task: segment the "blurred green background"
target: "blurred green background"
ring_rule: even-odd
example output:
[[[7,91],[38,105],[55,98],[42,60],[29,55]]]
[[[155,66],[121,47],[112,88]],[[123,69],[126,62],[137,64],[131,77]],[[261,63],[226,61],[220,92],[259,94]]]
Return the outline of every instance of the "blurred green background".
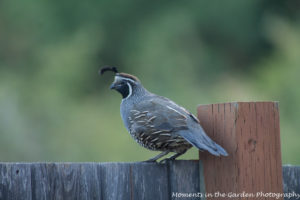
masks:
[[[97,72],[102,65],[118,66],[121,71],[137,75],[148,90],[171,99],[195,113],[197,105],[233,101],[275,100],[280,102],[281,135],[283,163],[300,164],[299,148],[300,136],[300,88],[300,1],[289,0],[281,1],[270,0],[184,1],[180,0],[166,1],[151,1],[129,0],[125,1],[91,0],[86,1],[50,0],[34,0],[22,1],[0,0],[0,161],[141,161],[157,154],[141,147],[133,141],[123,126],[119,112],[121,97],[118,93],[109,90],[109,86],[113,79],[112,75],[99,76]],[[182,158],[197,158],[197,151],[194,149]]]

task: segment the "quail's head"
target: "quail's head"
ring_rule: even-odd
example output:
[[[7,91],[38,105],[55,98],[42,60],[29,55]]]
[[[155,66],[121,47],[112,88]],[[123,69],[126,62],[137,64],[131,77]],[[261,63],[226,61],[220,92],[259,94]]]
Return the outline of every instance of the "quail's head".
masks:
[[[111,71],[115,73],[115,78],[113,83],[111,84],[110,89],[113,89],[117,91],[122,95],[123,99],[129,97],[133,92],[137,88],[141,87],[141,83],[139,79],[136,77],[130,74],[124,73],[119,73],[115,67],[104,67],[106,68],[102,68],[100,72],[102,74],[106,71]]]

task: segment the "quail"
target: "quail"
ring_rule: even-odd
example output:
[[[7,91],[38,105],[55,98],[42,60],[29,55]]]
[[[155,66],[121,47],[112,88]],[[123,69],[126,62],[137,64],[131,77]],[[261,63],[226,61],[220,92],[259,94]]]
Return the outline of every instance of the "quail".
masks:
[[[178,105],[169,99],[152,93],[145,89],[138,78],[130,74],[124,73],[119,73],[116,67],[104,67],[99,71],[100,75],[107,71],[111,71],[115,73],[114,81],[109,88],[117,91],[122,95],[122,99],[120,107],[120,111],[122,119],[126,128],[135,141],[142,146],[150,150],[161,151],[161,153],[146,161],[156,161],[171,152],[176,153],[170,157],[162,160],[172,160],[183,154],[193,146],[197,148],[201,151],[207,151],[216,156],[228,156],[227,152],[219,145],[213,141],[207,136],[196,117],[184,108]]]

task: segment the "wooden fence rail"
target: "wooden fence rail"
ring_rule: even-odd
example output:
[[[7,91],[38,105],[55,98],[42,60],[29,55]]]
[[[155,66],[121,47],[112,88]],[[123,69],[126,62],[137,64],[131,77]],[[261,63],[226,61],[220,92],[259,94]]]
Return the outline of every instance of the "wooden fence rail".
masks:
[[[199,161],[177,161],[167,164],[145,163],[141,162],[137,163],[0,163],[0,199],[7,200],[32,199],[36,200],[57,199],[83,200],[92,199],[127,199],[153,199],[157,200],[170,199],[172,191],[201,192],[199,177]]]
[[[43,200],[58,199],[71,200],[108,199],[127,200],[129,199],[144,200],[189,199],[205,199],[200,197],[205,195],[204,178],[202,174],[202,162],[178,160],[164,164],[150,163],[51,163],[0,163],[0,200]],[[290,194],[294,193],[300,195],[300,167],[286,166],[283,169],[283,174],[284,192]],[[292,200],[298,198],[295,196],[291,198],[284,198]],[[217,199],[230,199],[228,198],[214,198]],[[188,198],[184,196],[192,195]]]

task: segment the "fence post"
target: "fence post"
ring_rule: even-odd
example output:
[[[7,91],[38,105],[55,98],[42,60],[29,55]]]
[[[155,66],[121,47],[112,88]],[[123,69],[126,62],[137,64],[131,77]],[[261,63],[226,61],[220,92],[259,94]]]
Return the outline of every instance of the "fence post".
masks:
[[[205,152],[200,152],[198,157],[203,161],[205,186],[206,192],[216,195],[227,195],[227,199],[231,195],[240,195],[236,199],[253,199],[257,198],[262,199],[270,199],[270,195],[283,193],[281,153],[280,144],[279,114],[277,102],[237,102],[230,103],[203,105],[198,106],[198,117],[203,128],[211,138],[225,148],[230,155],[227,157],[215,157]],[[214,199],[209,197],[206,199]]]

